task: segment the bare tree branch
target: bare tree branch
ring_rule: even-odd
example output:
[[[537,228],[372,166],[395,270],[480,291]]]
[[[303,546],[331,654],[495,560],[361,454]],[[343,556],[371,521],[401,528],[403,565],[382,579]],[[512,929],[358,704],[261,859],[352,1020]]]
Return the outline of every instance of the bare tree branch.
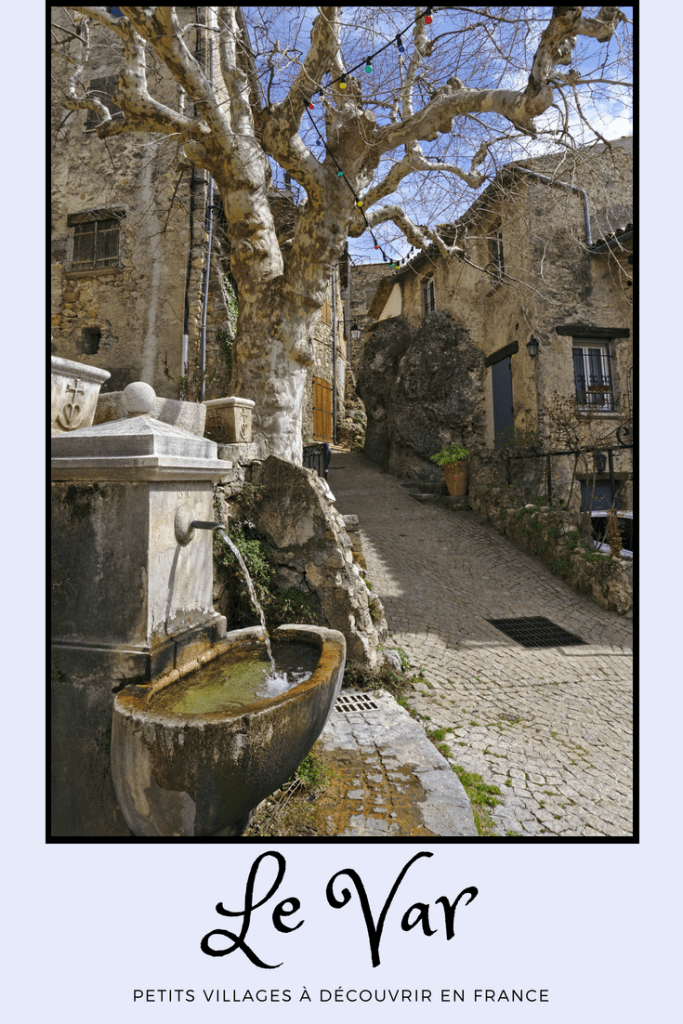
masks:
[[[428,227],[416,225],[400,206],[394,205],[388,205],[371,211],[366,215],[369,226],[374,227],[383,222],[392,221],[397,225],[411,244],[416,247],[425,249],[434,242],[443,256],[462,255],[463,251],[461,247],[456,245],[449,246],[436,230]],[[365,224],[361,227],[358,222],[360,218],[357,217],[349,232],[352,236],[361,234],[365,228]]]
[[[301,184],[305,187],[314,201],[320,201],[325,188],[329,187],[331,174],[323,169],[304,144],[299,133],[304,113],[312,97],[319,87],[323,74],[339,56],[339,18],[341,7],[321,8],[313,24],[311,32],[311,44],[300,70],[283,101],[267,108],[263,115],[263,143],[267,151]]]
[[[144,48],[142,38],[146,40],[181,85],[190,99],[194,102],[212,133],[214,140],[227,144],[230,131],[230,123],[201,67],[189,51],[183,39],[174,9],[166,7],[146,8],[121,7],[134,29],[126,40],[127,67],[122,73],[124,85],[121,90],[121,79],[115,97],[120,106],[140,119],[158,117],[161,124],[173,124],[173,131],[185,132],[196,138],[207,132],[195,120],[186,118],[150,97],[146,82]],[[120,92],[126,103],[119,100]]]

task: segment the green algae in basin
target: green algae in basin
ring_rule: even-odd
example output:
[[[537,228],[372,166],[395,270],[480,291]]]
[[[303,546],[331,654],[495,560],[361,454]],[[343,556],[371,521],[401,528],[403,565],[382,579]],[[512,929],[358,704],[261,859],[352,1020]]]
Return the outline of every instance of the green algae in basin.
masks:
[[[207,714],[238,711],[243,707],[258,701],[282,694],[311,676],[319,660],[321,650],[318,646],[301,642],[273,642],[273,653],[276,665],[276,676],[270,676],[267,653],[264,644],[244,645],[219,657],[157,694],[153,702],[155,711],[182,714]]]

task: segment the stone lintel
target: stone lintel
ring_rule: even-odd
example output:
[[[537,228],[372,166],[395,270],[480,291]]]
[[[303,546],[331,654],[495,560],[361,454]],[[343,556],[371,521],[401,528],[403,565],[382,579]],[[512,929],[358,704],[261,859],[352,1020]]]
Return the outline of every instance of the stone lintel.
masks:
[[[598,338],[626,338],[630,336],[630,329],[618,327],[600,327],[583,324],[568,324],[556,326],[555,330],[558,335],[564,336]]]

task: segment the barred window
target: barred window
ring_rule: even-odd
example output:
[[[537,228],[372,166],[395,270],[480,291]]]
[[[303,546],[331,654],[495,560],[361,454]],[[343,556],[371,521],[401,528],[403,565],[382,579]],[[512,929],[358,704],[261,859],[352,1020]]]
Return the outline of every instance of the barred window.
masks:
[[[67,217],[67,225],[74,228],[73,243],[73,252],[71,269],[75,271],[91,270],[119,266],[119,253],[120,223],[125,214],[124,210],[98,209],[81,213],[71,214]]]
[[[503,241],[500,221],[492,227],[487,239],[489,252],[489,265],[487,269],[499,280],[504,276],[504,266]]]
[[[574,372],[577,406],[584,411],[614,411],[614,399],[610,352],[609,344],[600,342],[589,338],[583,338],[581,345],[574,344],[573,351]]]
[[[101,102],[109,111],[111,115],[120,112],[119,106],[113,101],[113,97],[118,81],[118,75],[102,78],[92,79],[89,84],[88,92]],[[91,130],[101,123],[103,116],[97,111],[88,108],[85,126],[85,130]]]
[[[423,316],[435,310],[435,294],[434,281],[433,278],[425,283],[422,288],[423,306]]]

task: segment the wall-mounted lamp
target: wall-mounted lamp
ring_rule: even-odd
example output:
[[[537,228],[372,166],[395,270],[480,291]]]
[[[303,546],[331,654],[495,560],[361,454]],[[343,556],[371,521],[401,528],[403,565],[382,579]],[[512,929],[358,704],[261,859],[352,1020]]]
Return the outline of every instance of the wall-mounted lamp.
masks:
[[[358,341],[360,334],[360,329],[355,321],[351,326],[350,330],[351,336],[354,341]]]
[[[526,346],[530,357],[534,358],[537,356],[539,349],[539,342],[535,337],[531,337]]]

